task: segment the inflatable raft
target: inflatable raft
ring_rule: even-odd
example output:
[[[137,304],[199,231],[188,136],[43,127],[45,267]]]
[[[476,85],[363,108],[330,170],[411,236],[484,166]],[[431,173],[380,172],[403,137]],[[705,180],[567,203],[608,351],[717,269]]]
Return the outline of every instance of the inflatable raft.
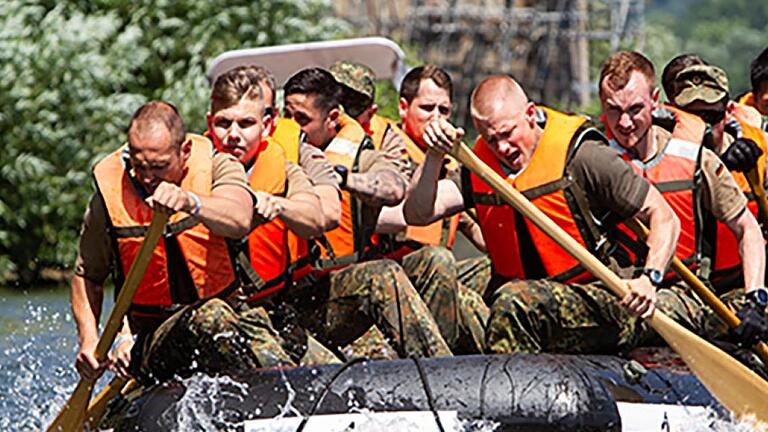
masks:
[[[245,374],[213,378],[202,375],[149,388],[130,402],[123,400],[122,417],[113,427],[119,431],[193,430],[285,431],[334,430],[387,430],[448,431],[459,430],[576,431],[669,430],[670,423],[722,409],[698,380],[684,369],[672,367],[645,367],[636,362],[609,356],[587,356],[518,354],[470,356],[413,360],[371,361],[357,360],[346,364],[278,370],[260,370]]]

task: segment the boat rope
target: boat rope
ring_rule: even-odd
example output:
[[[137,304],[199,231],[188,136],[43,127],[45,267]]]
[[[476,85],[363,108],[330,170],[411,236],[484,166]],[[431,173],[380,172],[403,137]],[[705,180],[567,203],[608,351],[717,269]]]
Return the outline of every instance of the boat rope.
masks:
[[[318,397],[307,415],[303,417],[301,422],[295,432],[303,432],[310,417],[314,415],[320,404],[324,400],[332,385],[342,373],[354,365],[360,363],[367,361],[369,359],[362,357],[358,357],[346,362],[343,366],[339,368],[325,385],[319,397]]]
[[[436,423],[440,432],[445,432],[445,429],[442,423],[437,410],[436,411],[434,400],[428,380],[427,376],[424,370],[421,360],[415,357],[411,359],[413,360],[419,374],[426,397],[429,408],[433,415]]]

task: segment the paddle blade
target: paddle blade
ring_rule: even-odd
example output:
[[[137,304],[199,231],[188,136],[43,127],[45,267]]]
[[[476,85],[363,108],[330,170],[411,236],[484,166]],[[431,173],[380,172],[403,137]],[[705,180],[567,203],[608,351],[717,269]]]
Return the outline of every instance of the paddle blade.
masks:
[[[665,315],[657,313],[648,321],[652,326],[684,360],[687,365],[695,374],[704,385],[727,409],[731,411],[739,418],[746,418],[752,416],[768,425],[768,383],[755,373],[727,354],[713,345],[706,342]]]
[[[93,387],[94,382],[81,379],[78,384],[75,390],[57,416],[47,430],[49,432],[79,432],[83,430],[86,411]]]

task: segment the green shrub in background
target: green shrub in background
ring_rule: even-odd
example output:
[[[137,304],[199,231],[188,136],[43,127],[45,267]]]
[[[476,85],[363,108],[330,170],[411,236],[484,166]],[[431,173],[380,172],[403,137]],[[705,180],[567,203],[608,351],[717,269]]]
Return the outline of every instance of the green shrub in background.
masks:
[[[96,160],[125,141],[125,131],[132,112],[149,99],[163,99],[178,105],[191,132],[203,130],[209,88],[204,78],[210,61],[225,50],[341,37],[349,31],[345,23],[332,17],[329,2],[317,0],[287,1],[144,0],[48,1],[10,0],[0,8],[0,135],[3,140],[0,155],[0,281],[29,285],[38,280],[42,267],[70,267],[76,254],[78,232],[87,200],[93,190],[89,169]]]

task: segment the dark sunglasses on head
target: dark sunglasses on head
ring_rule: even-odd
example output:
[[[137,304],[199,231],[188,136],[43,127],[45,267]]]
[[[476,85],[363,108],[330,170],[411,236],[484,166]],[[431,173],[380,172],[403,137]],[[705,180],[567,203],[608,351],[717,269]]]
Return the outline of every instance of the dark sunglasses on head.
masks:
[[[725,110],[700,110],[694,111],[690,111],[690,113],[695,115],[701,118],[705,122],[710,125],[715,124],[720,122],[724,119],[726,114]]]

